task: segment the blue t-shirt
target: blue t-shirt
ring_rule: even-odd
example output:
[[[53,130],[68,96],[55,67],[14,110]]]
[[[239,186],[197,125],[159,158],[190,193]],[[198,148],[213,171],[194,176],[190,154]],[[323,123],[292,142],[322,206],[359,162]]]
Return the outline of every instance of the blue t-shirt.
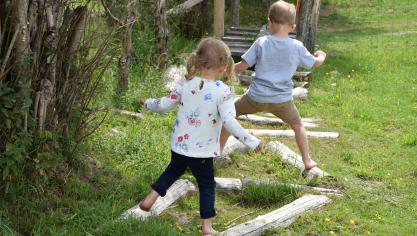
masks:
[[[315,64],[315,58],[304,46],[300,41],[288,37],[282,38],[268,35],[258,38],[246,53],[241,57],[251,66],[256,65],[255,67],[256,73],[247,95],[256,102],[263,103],[282,103],[292,100],[292,91],[293,87],[292,76],[295,74],[297,67],[302,66],[310,69]]]

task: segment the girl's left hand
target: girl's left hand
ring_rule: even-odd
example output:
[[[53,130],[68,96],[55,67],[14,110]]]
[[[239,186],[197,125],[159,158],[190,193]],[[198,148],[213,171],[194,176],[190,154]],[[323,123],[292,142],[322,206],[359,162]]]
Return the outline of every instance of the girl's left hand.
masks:
[[[143,99],[140,99],[140,101],[139,101],[141,105],[145,106],[143,105],[145,105],[145,101],[147,100]]]

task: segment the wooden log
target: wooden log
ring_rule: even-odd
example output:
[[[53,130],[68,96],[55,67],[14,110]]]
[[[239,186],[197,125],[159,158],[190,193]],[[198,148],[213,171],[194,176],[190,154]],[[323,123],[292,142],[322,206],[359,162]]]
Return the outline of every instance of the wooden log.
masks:
[[[293,98],[296,99],[306,100],[308,96],[308,90],[304,88],[300,87],[295,87],[297,88],[293,88],[292,93]]]
[[[330,175],[319,168],[315,167],[307,171],[305,171],[304,165],[303,160],[302,162],[302,157],[297,154],[290,149],[290,148],[283,144],[277,141],[273,141],[269,143],[268,142],[266,149],[269,151],[278,152],[280,155],[281,160],[282,160],[287,163],[294,166],[302,171],[304,171],[306,175],[310,177],[315,176],[321,177],[328,176]]]
[[[240,184],[242,188],[252,184],[259,185],[272,185],[285,186],[289,186],[295,189],[307,191],[311,191],[319,193],[323,195],[329,195],[339,197],[343,196],[343,192],[337,189],[332,189],[316,187],[309,186],[303,185],[291,184],[285,183],[273,182],[258,180],[247,179],[243,179]]]
[[[194,6],[204,1],[202,0],[189,0],[171,9],[166,12],[167,15],[176,15],[183,12],[188,10]]]
[[[226,42],[232,41],[235,42],[247,42],[252,44],[252,43],[256,40],[251,37],[239,36],[226,36],[221,39]]]
[[[277,137],[295,137],[295,134],[293,130],[272,130],[252,129],[248,129],[247,131],[256,136],[259,135],[265,135]],[[333,132],[326,132],[310,131],[306,131],[308,137],[321,138],[337,138],[339,137],[339,133]]]
[[[239,10],[240,5],[239,0],[233,0],[231,1],[232,17],[232,26],[237,27],[240,25],[240,8]]]
[[[214,37],[221,39],[224,35],[224,25],[225,5],[225,0],[214,0]]]
[[[216,188],[217,190],[234,191],[241,191],[242,189],[242,182],[240,179],[234,178],[217,178],[217,177],[215,178],[216,184]]]
[[[238,119],[247,121],[251,122],[255,124],[262,125],[268,125],[285,124],[285,123],[282,119],[275,117],[266,117],[250,114],[246,115],[242,115],[238,117]],[[302,121],[304,127],[311,127],[315,128],[320,126],[314,123]]]
[[[306,195],[276,210],[264,215],[259,216],[253,220],[249,221],[228,229],[220,234],[226,236],[250,236],[261,235],[265,230],[274,228],[287,227],[293,222],[295,221],[297,217],[306,212],[319,209],[332,201],[327,197],[322,195]]]
[[[245,152],[249,152],[250,150],[250,148],[245,145],[240,141],[235,138],[236,137],[230,136],[227,141],[223,151],[222,155],[229,156],[237,152],[243,153]]]
[[[259,33],[244,31],[228,31],[226,34],[226,36],[242,36],[250,38],[248,37],[250,37],[254,39],[256,39],[258,34]]]
[[[140,209],[138,205],[136,205],[122,214],[121,219],[126,219],[132,217],[136,219],[143,220],[149,217],[154,216],[158,216],[173,203],[191,191],[195,191],[197,189],[196,186],[189,181],[183,179],[179,179],[168,189],[166,195],[163,197],[159,197],[155,203],[152,207],[149,212],[144,211]]]
[[[308,117],[304,118],[301,118],[303,122],[310,122],[312,123],[321,121],[323,120],[319,117]],[[274,114],[270,113],[263,113],[262,116],[269,117],[277,117]]]
[[[138,119],[142,119],[144,118],[142,113],[133,112],[124,110],[115,109],[112,111],[119,113],[123,115],[127,115]]]
[[[294,75],[293,78],[295,80],[305,81],[309,81],[312,80],[312,73],[310,72],[297,71]]]

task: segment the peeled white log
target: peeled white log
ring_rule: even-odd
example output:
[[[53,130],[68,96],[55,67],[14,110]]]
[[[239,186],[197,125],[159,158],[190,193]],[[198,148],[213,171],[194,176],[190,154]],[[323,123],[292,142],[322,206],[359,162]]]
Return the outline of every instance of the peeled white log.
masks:
[[[288,227],[291,223],[295,221],[297,217],[304,213],[308,211],[316,210],[327,204],[332,201],[328,197],[321,195],[306,195],[276,210],[264,215],[259,216],[253,220],[249,221],[228,229],[220,234],[226,236],[254,236],[260,235],[266,230],[274,228]]]
[[[297,98],[303,100],[307,99],[308,95],[308,90],[305,88],[301,87],[297,87],[292,90],[292,95],[295,100]]]
[[[176,15],[184,11],[186,11],[188,10],[194,6],[202,2],[204,0],[188,0],[183,3],[171,9],[166,12],[167,15]]]
[[[256,136],[267,135],[277,137],[295,137],[295,134],[293,130],[271,130],[251,129],[247,129],[247,131]],[[339,133],[333,132],[324,132],[310,131],[306,131],[308,137],[323,138],[337,138],[339,137]]]
[[[282,119],[275,117],[266,117],[250,114],[246,115],[242,115],[238,117],[238,119],[248,121],[254,123],[254,124],[265,125],[285,124],[285,123]],[[320,126],[314,123],[302,121],[304,127],[318,127]]]
[[[285,145],[277,141],[273,141],[269,143],[268,143],[267,147],[266,147],[268,151],[274,151],[279,153],[280,154],[280,158],[287,163],[296,167],[302,171],[305,171],[304,162],[303,164],[302,157],[297,154]],[[330,175],[319,168],[318,167],[314,167],[306,172],[307,176],[315,176],[322,177]]]
[[[339,197],[343,196],[343,192],[337,189],[331,189],[316,187],[309,186],[303,185],[291,184],[275,182],[266,181],[258,180],[245,179],[241,181],[241,184],[242,188],[243,188],[251,184],[260,185],[270,185],[287,186],[291,187],[295,189],[307,191],[312,191],[317,192],[323,195],[330,195],[334,196]]]
[[[321,121],[322,119],[319,117],[305,117],[307,118],[302,118],[300,119],[304,122],[312,122],[312,123]],[[262,116],[269,117],[273,117],[271,118],[277,117],[274,114],[270,113],[263,113]]]
[[[136,205],[122,214],[121,219],[126,219],[130,217],[137,218],[135,219],[143,220],[149,217],[154,216],[158,216],[173,203],[186,194],[190,191],[196,191],[196,186],[188,180],[179,179],[168,189],[166,195],[163,197],[159,197],[155,203],[152,207],[149,212],[144,211],[140,209],[138,205]]]
[[[233,191],[241,191],[242,189],[242,182],[240,179],[234,178],[217,178],[217,177],[215,178],[216,184],[216,189],[220,190]]]

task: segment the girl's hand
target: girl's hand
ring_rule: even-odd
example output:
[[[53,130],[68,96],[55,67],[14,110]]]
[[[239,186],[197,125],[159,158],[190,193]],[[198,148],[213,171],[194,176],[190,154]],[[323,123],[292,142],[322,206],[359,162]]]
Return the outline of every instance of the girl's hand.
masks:
[[[261,153],[264,149],[264,146],[262,140],[257,147],[256,147],[254,151],[257,153]]]
[[[143,99],[140,99],[140,101],[139,101],[141,105],[145,106],[143,105],[145,105],[145,101],[147,100]]]

